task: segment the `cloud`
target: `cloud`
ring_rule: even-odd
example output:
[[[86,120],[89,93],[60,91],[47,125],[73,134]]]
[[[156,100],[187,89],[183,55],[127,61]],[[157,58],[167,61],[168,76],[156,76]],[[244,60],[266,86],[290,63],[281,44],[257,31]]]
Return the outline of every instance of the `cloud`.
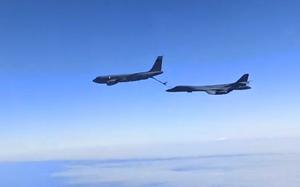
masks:
[[[300,159],[299,155],[275,154],[237,154],[235,155],[216,155],[192,157],[174,157],[159,159],[141,159],[97,161],[90,163],[78,163],[69,165],[67,169],[53,174],[53,177],[64,179],[67,183],[72,185],[95,186],[130,187],[183,187],[197,187],[201,186],[206,187],[218,186],[227,187],[247,187],[254,186],[261,187],[265,186],[274,187],[279,187],[283,186],[296,187],[300,186],[300,180],[298,174],[300,171]],[[282,171],[292,171],[292,173],[286,173]]]

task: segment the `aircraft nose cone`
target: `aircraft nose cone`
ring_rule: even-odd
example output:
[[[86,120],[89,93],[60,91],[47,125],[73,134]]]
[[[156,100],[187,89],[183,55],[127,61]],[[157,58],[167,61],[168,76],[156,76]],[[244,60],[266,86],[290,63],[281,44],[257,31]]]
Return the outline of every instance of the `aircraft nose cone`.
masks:
[[[167,89],[166,92],[172,92],[173,89]]]
[[[93,82],[97,83],[97,78],[96,78],[92,80],[94,81]]]

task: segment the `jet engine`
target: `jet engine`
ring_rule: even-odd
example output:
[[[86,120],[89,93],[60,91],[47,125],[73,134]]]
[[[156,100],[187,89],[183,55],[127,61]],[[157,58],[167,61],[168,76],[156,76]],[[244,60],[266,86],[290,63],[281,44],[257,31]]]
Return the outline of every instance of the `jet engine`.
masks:
[[[109,86],[119,83],[118,82],[116,79],[111,79],[109,80],[105,83]]]

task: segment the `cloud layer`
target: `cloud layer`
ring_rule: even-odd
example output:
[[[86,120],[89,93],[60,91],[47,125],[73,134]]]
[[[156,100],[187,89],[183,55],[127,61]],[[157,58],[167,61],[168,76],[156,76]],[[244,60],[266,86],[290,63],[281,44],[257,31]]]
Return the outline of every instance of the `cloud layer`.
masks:
[[[300,185],[300,157],[296,154],[239,154],[235,155],[217,155],[193,157],[176,157],[160,159],[117,160],[86,162],[68,165],[67,169],[63,171],[54,173],[52,177],[64,179],[68,185],[74,186],[135,187],[190,187],[215,187],[219,186],[226,187],[248,187],[252,186],[261,187],[267,186],[272,187],[280,187],[284,186],[297,187]]]

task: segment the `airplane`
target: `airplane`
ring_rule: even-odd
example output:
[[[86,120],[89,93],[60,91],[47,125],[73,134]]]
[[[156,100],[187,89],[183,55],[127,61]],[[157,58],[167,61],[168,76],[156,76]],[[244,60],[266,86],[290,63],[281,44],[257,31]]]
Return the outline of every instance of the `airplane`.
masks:
[[[114,85],[120,82],[127,82],[143,80],[150,78],[151,78],[165,85],[168,83],[166,82],[162,82],[154,77],[163,73],[162,68],[162,62],[163,58],[162,56],[158,56],[154,64],[150,70],[145,72],[141,72],[129,74],[112,75],[100,76],[96,77],[93,81],[93,82],[101,84],[105,84],[109,86]]]
[[[190,93],[196,91],[203,91],[211,95],[220,95],[227,94],[234,90],[244,90],[251,89],[251,87],[249,85],[248,87],[249,81],[248,82],[249,74],[244,74],[239,80],[233,83],[216,85],[200,86],[187,86],[182,85],[166,90],[168,92],[188,92]]]

